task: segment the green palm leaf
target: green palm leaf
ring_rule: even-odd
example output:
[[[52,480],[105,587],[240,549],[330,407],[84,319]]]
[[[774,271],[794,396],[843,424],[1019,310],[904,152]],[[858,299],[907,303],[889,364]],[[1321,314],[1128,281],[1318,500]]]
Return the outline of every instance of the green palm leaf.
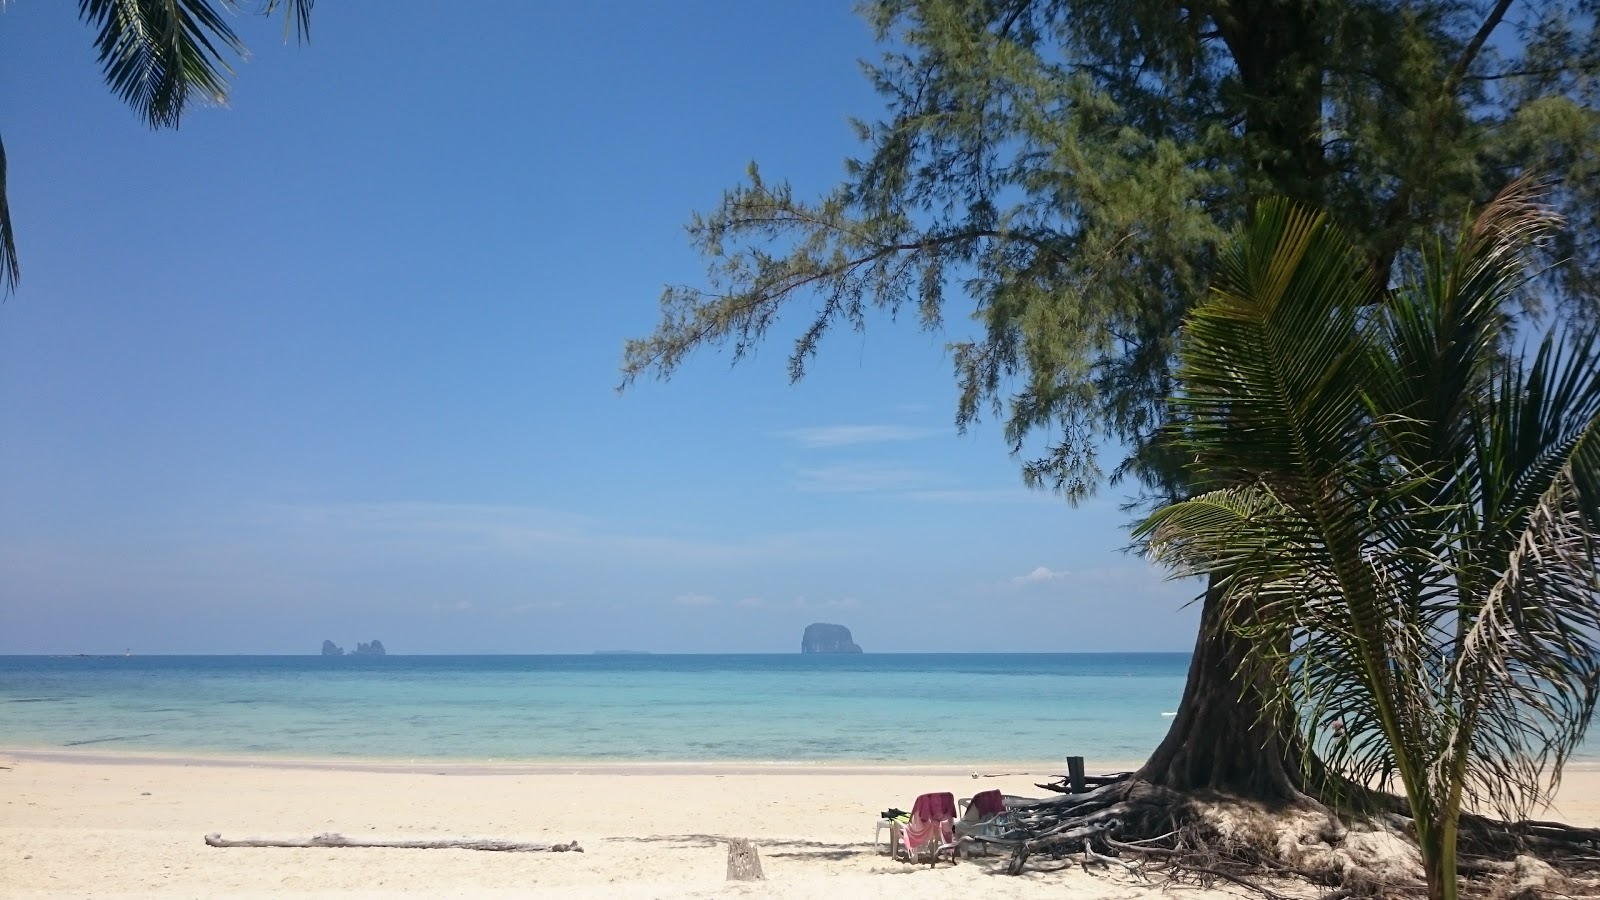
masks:
[[[223,52],[237,56],[246,52],[242,42],[208,0],[79,0],[79,15],[97,30],[95,44],[108,86],[154,128],[176,127],[187,105],[196,97],[218,104],[226,102],[228,77],[234,72]]]
[[[1490,206],[1451,244],[1439,243],[1422,254],[1420,265],[1377,305],[1350,243],[1313,213],[1270,200],[1225,252],[1213,293],[1192,312],[1183,333],[1175,447],[1192,459],[1202,483],[1223,486],[1155,513],[1139,529],[1153,551],[1183,574],[1210,573],[1221,587],[1232,621],[1247,622],[1255,659],[1280,687],[1276,711],[1308,728],[1303,744],[1354,783],[1402,787],[1409,801],[1430,880],[1444,897],[1455,896],[1455,826],[1464,801],[1519,819],[1548,797],[1564,762],[1583,737],[1600,689],[1600,346],[1594,338],[1548,337],[1530,362],[1508,358],[1507,307],[1526,283],[1526,248],[1551,224],[1532,187],[1520,183]],[[1319,729],[1333,720],[1344,726],[1336,741]]]
[[[0,142],[0,283],[7,292],[14,290],[20,276],[20,271],[9,207],[6,180],[6,160],[3,142]]]

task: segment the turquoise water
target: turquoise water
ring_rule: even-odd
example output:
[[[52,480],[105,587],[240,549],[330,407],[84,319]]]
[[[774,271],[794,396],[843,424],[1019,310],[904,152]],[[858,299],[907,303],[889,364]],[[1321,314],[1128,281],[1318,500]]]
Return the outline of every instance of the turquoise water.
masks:
[[[1141,760],[1162,737],[1184,686],[1188,654],[981,654],[806,656],[768,655],[261,657],[0,658],[0,747],[326,758],[428,759],[470,761],[897,763],[985,764],[1058,760],[1069,754],[1109,761]]]

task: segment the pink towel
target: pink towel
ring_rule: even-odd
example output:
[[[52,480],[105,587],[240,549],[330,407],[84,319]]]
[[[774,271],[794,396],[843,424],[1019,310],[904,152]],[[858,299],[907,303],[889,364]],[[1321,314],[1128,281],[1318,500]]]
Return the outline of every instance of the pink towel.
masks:
[[[949,819],[930,821],[913,816],[910,822],[902,826],[902,832],[906,853],[913,859],[924,852],[936,849],[941,845],[954,843],[953,821]]]
[[[913,858],[930,847],[954,843],[953,821],[956,813],[953,793],[931,793],[919,796],[914,803],[909,822],[902,827],[905,850]]]
[[[970,806],[976,809],[977,816],[981,819],[987,819],[1004,812],[1005,808],[1002,792],[996,789],[978,793],[972,798]]]
[[[919,796],[914,803],[911,815],[912,820],[920,818],[931,821],[937,821],[941,819],[953,819],[957,816],[956,806],[953,794],[947,793],[930,793]]]

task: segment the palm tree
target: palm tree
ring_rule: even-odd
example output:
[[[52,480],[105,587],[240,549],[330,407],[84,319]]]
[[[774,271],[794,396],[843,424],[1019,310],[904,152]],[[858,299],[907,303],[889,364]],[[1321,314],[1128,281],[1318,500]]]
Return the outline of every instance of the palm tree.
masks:
[[[1153,552],[1180,572],[1216,575],[1236,620],[1249,622],[1255,663],[1270,673],[1278,710],[1298,712],[1306,748],[1322,749],[1331,768],[1357,785],[1402,789],[1410,806],[1431,899],[1457,897],[1457,829],[1464,803],[1518,821],[1550,797],[1566,758],[1581,740],[1600,691],[1600,587],[1596,572],[1600,518],[1600,349],[1592,336],[1547,335],[1532,352],[1520,353],[1506,309],[1527,289],[1525,250],[1552,224],[1526,183],[1498,197],[1453,242],[1428,248],[1408,276],[1381,297],[1353,245],[1322,215],[1279,200],[1262,202],[1249,226],[1227,248],[1219,282],[1186,322],[1180,356],[1183,391],[1174,402],[1184,425],[1174,439],[1209,486],[1206,492],[1161,509],[1140,526]],[[1338,741],[1317,733],[1339,721]]]
[[[79,0],[79,16],[96,30],[95,44],[108,86],[153,128],[177,128],[188,105],[195,100],[225,104],[232,70],[228,57],[246,55],[246,48],[224,17],[244,11],[244,3],[232,0]],[[12,221],[7,200],[5,151],[0,141],[0,283],[8,293],[16,288],[20,275]],[[285,15],[285,37],[291,29],[302,42],[309,39],[310,14],[315,0],[259,0],[254,12],[269,16],[282,7]]]

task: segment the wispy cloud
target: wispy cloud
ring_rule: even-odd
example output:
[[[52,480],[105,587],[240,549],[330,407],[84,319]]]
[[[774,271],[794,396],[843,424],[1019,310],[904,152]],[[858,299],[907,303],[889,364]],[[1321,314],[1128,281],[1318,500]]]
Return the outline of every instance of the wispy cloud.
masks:
[[[742,608],[785,611],[794,610],[846,610],[859,608],[860,602],[854,597],[848,596],[823,600],[811,600],[804,596],[798,596],[788,601],[774,601],[759,597],[747,597],[736,601],[735,606]]]
[[[831,466],[812,467],[799,470],[795,486],[797,490],[814,493],[870,493],[891,494],[907,500],[932,503],[963,504],[1011,504],[1056,502],[1056,498],[1046,493],[1019,488],[943,488],[931,486],[951,481],[949,477],[921,469],[900,466],[865,464],[840,464]]]
[[[490,615],[501,614],[507,611],[520,614],[537,611],[546,611],[566,607],[565,601],[557,600],[546,600],[522,602],[507,606],[498,604],[481,605],[467,600],[459,600],[452,602],[435,602],[431,607],[435,612],[456,613],[466,613]]]
[[[511,607],[512,611],[520,613],[558,609],[567,606],[566,601],[556,600],[545,600],[520,603]]]
[[[833,425],[796,428],[777,432],[778,436],[795,442],[807,448],[825,448],[922,439],[938,434],[940,430],[923,427],[887,424],[869,425]]]
[[[1066,570],[1053,570],[1045,566],[1039,566],[1025,574],[1010,578],[1010,583],[1020,585],[1047,583],[1061,579],[1072,573]]]
[[[974,489],[910,490],[905,492],[906,498],[931,502],[966,504],[1056,502],[1057,498],[1044,492],[1028,490],[1024,488],[994,488],[990,489]]]
[[[691,607],[702,607],[714,605],[718,602],[714,596],[696,593],[688,593],[674,596],[671,602],[676,605]]]
[[[270,507],[265,525],[281,529],[287,524],[295,535],[320,546],[381,547],[386,552],[409,551],[434,555],[458,555],[465,551],[514,558],[581,555],[673,565],[726,565],[824,556],[842,540],[832,532],[775,533],[722,538],[699,538],[628,531],[602,520],[539,507],[395,501]]]
[[[929,473],[919,470],[901,467],[853,464],[801,469],[796,487],[801,491],[823,493],[847,493],[902,492],[927,484],[935,479]]]

